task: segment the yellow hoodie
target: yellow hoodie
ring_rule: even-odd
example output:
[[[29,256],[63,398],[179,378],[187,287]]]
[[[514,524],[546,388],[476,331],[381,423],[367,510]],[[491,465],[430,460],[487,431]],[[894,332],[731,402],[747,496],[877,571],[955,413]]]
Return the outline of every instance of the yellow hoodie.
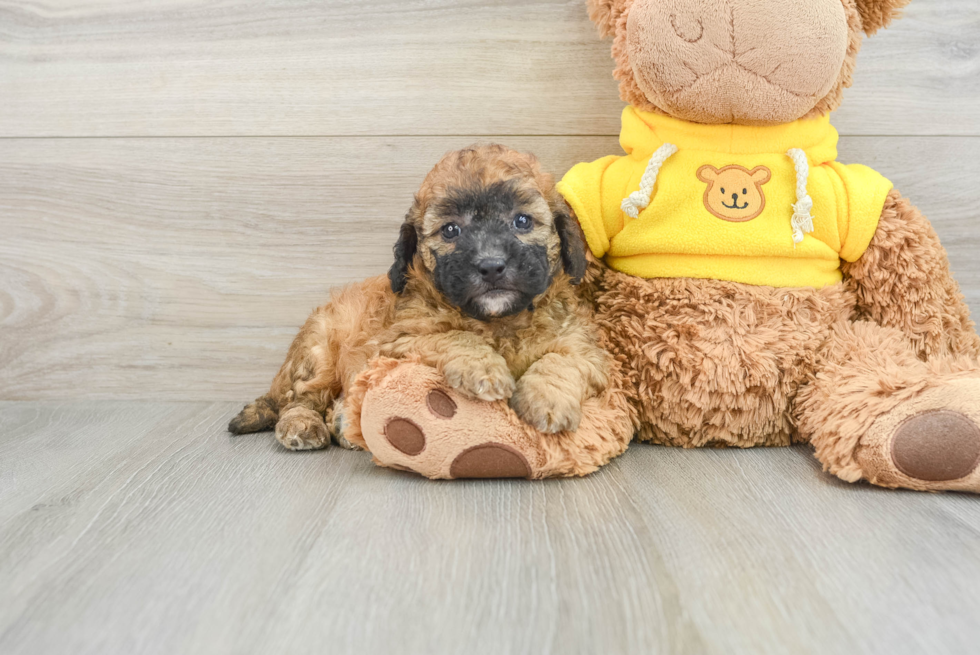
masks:
[[[557,187],[575,212],[593,253],[614,269],[643,278],[668,277],[708,278],[779,287],[821,287],[841,281],[841,260],[855,261],[867,250],[892,183],[876,172],[862,165],[843,165],[836,162],[838,134],[826,117],[767,127],[696,124],[627,107],[623,113],[620,143],[627,156],[611,156],[572,167]],[[656,177],[648,205],[633,219],[625,210],[623,201],[638,190],[653,154],[666,157]],[[794,208],[802,193],[812,199],[812,225],[794,232]],[[800,148],[809,166],[808,174],[787,152]]]

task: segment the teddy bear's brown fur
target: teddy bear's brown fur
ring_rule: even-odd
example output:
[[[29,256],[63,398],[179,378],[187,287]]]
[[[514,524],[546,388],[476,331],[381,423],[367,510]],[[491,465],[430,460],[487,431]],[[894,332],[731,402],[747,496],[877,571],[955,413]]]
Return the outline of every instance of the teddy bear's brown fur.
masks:
[[[871,244],[858,261],[843,264],[844,282],[822,288],[778,288],[707,279],[632,277],[594,261],[585,280],[608,344],[630,378],[641,440],[681,447],[779,445],[811,442],[825,469],[850,482],[862,479],[884,486],[930,490],[953,489],[980,492],[980,370],[980,344],[961,292],[950,274],[946,254],[928,220],[906,199],[894,190],[888,196]],[[688,112],[688,97],[647,81],[643,90],[632,56],[644,46],[633,41],[643,28],[629,21],[631,10],[661,11],[661,5],[698,12],[701,0],[589,0],[590,15],[604,35],[614,36],[613,54],[623,99],[642,110],[677,116],[655,100],[662,98]],[[886,26],[908,0],[832,0],[844,4],[848,46],[838,75],[824,96],[812,99],[813,107],[789,119],[821,115],[839,107],[842,89],[849,86],[862,36]],[[704,116],[734,115],[734,123],[765,125],[785,121],[787,108],[747,107],[719,99],[717,108],[697,109]],[[771,6],[773,30],[779,23],[778,9],[788,1],[728,0],[711,5]],[[680,19],[673,26],[678,35],[702,36]],[[712,104],[710,88],[700,90],[699,108]],[[649,76],[663,86],[666,74]]]

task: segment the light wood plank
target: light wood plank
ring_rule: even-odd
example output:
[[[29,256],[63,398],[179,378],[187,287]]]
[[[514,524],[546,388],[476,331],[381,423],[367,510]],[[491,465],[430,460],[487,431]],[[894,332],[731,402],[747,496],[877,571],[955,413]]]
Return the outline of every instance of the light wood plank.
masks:
[[[326,300],[328,288],[387,271],[398,226],[425,171],[443,152],[470,143],[468,137],[430,138],[7,140],[0,170],[0,399],[64,398],[249,399],[264,391],[296,330],[311,309]],[[974,185],[980,171],[974,152],[980,147],[978,138],[845,138],[841,160],[865,162],[886,174],[930,216],[948,247],[953,266],[974,310],[980,309],[980,268]],[[608,137],[514,137],[509,144],[539,153],[549,170],[563,171],[574,163],[618,151],[616,140]]]
[[[974,616],[980,615],[980,546],[980,505],[973,496],[935,495],[881,489],[862,484],[849,484],[823,473],[810,448],[731,450],[685,450],[636,445],[618,462],[622,476],[631,482],[628,494],[649,526],[657,526],[650,533],[675,574],[687,615],[702,635],[705,652],[806,653],[966,653],[975,651]]]
[[[980,635],[975,618],[980,612],[980,507],[971,496],[916,494],[845,484],[821,473],[808,448],[688,451],[637,445],[605,469],[586,479],[548,482],[492,481],[437,483],[371,465],[367,454],[337,450],[287,453],[267,434],[233,438],[222,430],[237,404],[103,403],[0,403],[0,457],[5,464],[0,480],[0,652],[13,654],[294,653],[618,653],[969,653]]]
[[[0,136],[372,135],[531,134],[611,135],[617,133],[620,103],[607,42],[601,42],[587,19],[584,0],[348,0],[250,3],[239,0],[67,0],[56,3],[10,0],[0,5]],[[975,0],[915,0],[903,21],[865,44],[855,82],[837,122],[844,134],[980,134],[980,7]]]

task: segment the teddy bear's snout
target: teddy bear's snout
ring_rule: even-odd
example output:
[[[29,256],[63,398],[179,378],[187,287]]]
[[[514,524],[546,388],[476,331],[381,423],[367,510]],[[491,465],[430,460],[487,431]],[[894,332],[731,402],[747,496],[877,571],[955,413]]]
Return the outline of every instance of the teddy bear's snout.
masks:
[[[751,0],[706,3],[702,0],[635,0],[628,15],[626,42],[630,63],[638,84],[649,100],[675,117],[698,122],[779,122],[795,120],[809,112],[837,81],[847,48],[848,32],[846,16],[840,0],[768,0],[763,3]]]

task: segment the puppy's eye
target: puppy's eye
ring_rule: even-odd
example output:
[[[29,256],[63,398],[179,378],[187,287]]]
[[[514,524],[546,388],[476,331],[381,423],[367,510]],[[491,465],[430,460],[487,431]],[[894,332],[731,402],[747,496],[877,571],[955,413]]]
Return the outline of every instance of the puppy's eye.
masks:
[[[725,189],[723,186],[720,190],[722,194],[725,194]]]
[[[742,195],[747,195],[747,188],[743,188],[742,193]]]
[[[533,219],[529,216],[525,214],[520,214],[516,216],[513,222],[513,226],[520,231],[525,231],[530,230],[533,226]]]
[[[446,223],[441,229],[441,233],[443,237],[447,240],[452,240],[458,237],[461,232],[461,228],[455,223]]]

